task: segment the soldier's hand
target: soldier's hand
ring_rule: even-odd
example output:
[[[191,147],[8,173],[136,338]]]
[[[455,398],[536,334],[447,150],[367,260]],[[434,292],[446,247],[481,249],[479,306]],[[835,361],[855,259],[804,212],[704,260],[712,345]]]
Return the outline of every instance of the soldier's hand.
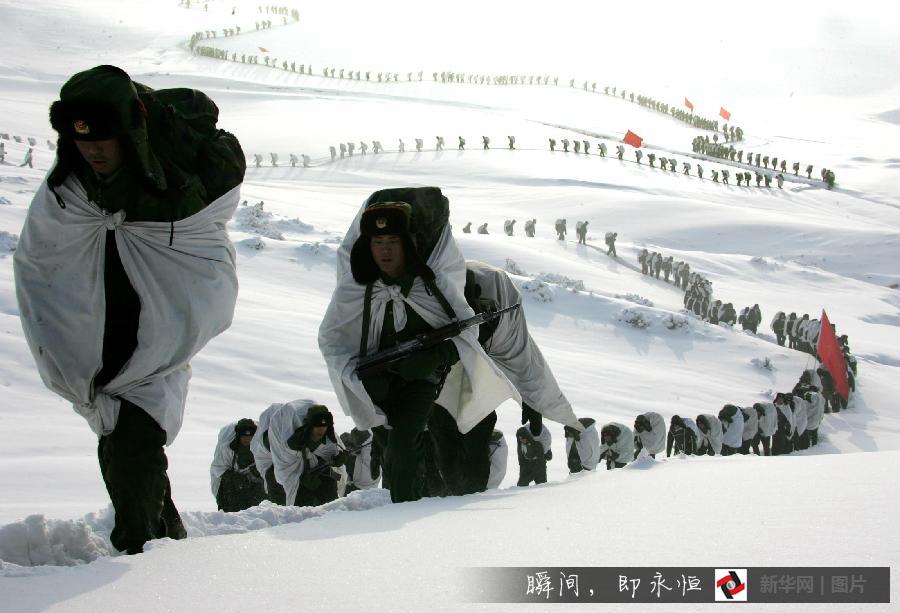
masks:
[[[397,369],[400,377],[407,381],[422,380],[431,376],[438,369],[455,363],[460,358],[453,341],[447,340],[431,348],[412,354],[399,363]]]

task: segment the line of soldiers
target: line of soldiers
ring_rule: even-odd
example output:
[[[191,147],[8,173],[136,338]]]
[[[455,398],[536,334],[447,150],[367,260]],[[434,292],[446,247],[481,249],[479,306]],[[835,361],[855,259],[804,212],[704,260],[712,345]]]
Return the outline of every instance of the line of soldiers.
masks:
[[[821,322],[815,318],[810,318],[809,314],[803,314],[799,319],[794,311],[787,315],[782,311],[778,311],[769,325],[774,332],[778,345],[784,346],[786,340],[789,348],[799,350],[816,357],[819,337],[821,330]],[[848,367],[847,375],[851,388],[855,387],[855,380],[857,368],[857,362],[849,347],[848,335],[844,334],[837,337],[839,345]]]
[[[295,153],[289,153],[289,163],[292,168],[297,167],[298,164],[302,164],[302,167],[307,168],[311,167],[311,159],[307,154],[302,154],[298,157]],[[255,153],[252,160],[255,167],[259,168],[262,167],[263,157],[261,154]],[[270,160],[270,165],[273,167],[278,167],[279,154],[273,152],[269,154]]]

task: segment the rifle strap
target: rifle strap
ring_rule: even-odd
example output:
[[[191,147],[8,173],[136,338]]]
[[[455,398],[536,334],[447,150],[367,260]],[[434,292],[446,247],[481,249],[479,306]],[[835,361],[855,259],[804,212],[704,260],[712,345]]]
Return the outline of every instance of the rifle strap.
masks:
[[[365,357],[367,351],[368,337],[371,315],[372,284],[367,284],[365,292],[363,310],[362,333],[360,342],[359,359]]]
[[[447,300],[436,284],[434,280],[424,282],[426,289],[430,295],[434,296],[441,306],[447,316],[453,321],[457,319],[456,314]]]

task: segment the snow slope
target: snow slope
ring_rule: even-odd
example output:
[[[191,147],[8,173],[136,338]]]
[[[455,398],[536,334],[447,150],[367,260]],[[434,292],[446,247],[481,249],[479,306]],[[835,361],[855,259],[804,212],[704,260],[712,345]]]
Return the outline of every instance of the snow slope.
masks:
[[[661,75],[652,54],[580,57],[576,48],[538,52],[540,32],[594,18],[576,3],[551,17],[523,9],[519,24],[494,22],[495,6],[478,19],[464,19],[468,4],[443,14],[406,2],[380,10],[352,5],[382,35],[374,45],[334,5],[299,5],[301,22],[215,42],[236,51],[261,46],[311,63],[426,71],[424,82],[379,84],[305,76],[192,56],[185,46],[191,32],[230,25],[233,17],[252,25],[256,3],[211,1],[209,13],[168,2],[0,2],[3,38],[21,52],[0,59],[0,131],[37,138],[35,169],[18,168],[26,146],[6,140],[7,162],[0,169],[0,428],[10,434],[0,452],[0,595],[11,610],[143,610],[150,590],[158,610],[287,609],[294,600],[356,611],[365,599],[378,609],[457,608],[459,567],[483,565],[894,565],[900,557],[900,540],[889,519],[899,511],[897,493],[883,485],[896,480],[900,430],[894,392],[900,361],[898,144],[896,40],[884,42],[882,31],[898,24],[896,8],[885,8],[877,26],[863,10],[855,17],[837,5],[823,8],[802,30],[795,22],[771,26],[797,33],[794,42],[759,50],[767,59],[812,40],[785,70],[703,84],[676,65]],[[637,413],[653,409],[666,417],[718,411],[726,401],[746,405],[792,388],[809,356],[777,346],[766,325],[776,310],[829,314],[859,359],[859,389],[850,411],[825,417],[818,448],[790,457],[647,460],[626,471],[567,477],[561,427],[552,426],[555,456],[546,486],[517,491],[514,459],[501,490],[471,497],[389,505],[383,491],[360,493],[319,510],[263,508],[229,516],[215,511],[207,471],[220,425],[258,413],[271,403],[309,396],[338,409],[316,342],[317,328],[334,287],[335,249],[361,202],[375,189],[401,185],[440,185],[451,201],[451,222],[466,257],[502,266],[515,261],[518,285],[535,278],[582,281],[583,292],[550,282],[551,303],[524,293],[529,327],[579,416],[631,423]],[[52,162],[46,111],[71,71],[114,61],[152,87],[191,86],[208,92],[221,108],[221,125],[238,135],[247,154],[264,153],[266,166],[248,169],[241,207],[229,228],[238,250],[241,291],[233,326],[197,357],[183,430],[168,452],[175,499],[194,537],[179,543],[161,542],[139,558],[109,557],[110,512],[94,456],[95,437],[68,406],[41,385],[20,329],[10,257],[32,195]],[[790,177],[783,190],[725,186],[679,172],[697,129],[619,99],[568,88],[568,78],[607,76],[676,106],[686,94],[711,118],[724,103],[747,133],[746,148],[836,170],[838,190]],[[634,256],[643,246],[686,261],[712,281],[716,297],[740,307],[759,302],[765,324],[758,337],[686,317],[687,325],[671,331],[664,322],[680,315],[682,293],[640,273]],[[561,86],[482,87],[429,82],[432,70],[524,71],[559,73]],[[633,163],[595,155],[598,139],[611,149],[627,128],[644,135],[647,149],[680,160],[675,174]],[[469,36],[465,47],[417,45],[415,55],[388,34],[401,24],[423,34],[436,23],[443,40],[453,40],[469,24],[495,41]],[[837,75],[854,72],[852,92],[813,78],[814,64],[801,60],[822,43]],[[328,145],[381,139],[388,152],[329,162]],[[555,218],[590,221],[587,246],[554,240]],[[308,556],[326,585],[281,580],[279,571]],[[653,30],[658,46],[702,53],[684,30]],[[591,140],[592,155],[547,151],[548,137]],[[639,331],[619,319],[626,308],[643,312],[652,325]],[[632,14],[606,15],[611,46]],[[519,423],[515,407],[501,411],[498,425],[510,436]],[[285,168],[290,151],[311,155],[313,168]],[[617,230],[619,260],[607,258],[601,237]],[[504,52],[495,49],[508,27],[522,33]],[[489,224],[489,236],[458,232],[468,222]],[[526,240],[520,228],[530,217],[538,220],[537,238]],[[517,218],[517,236],[502,235],[502,222]],[[197,591],[197,568],[217,587]],[[269,167],[268,152],[280,152],[282,167]],[[506,150],[506,135],[516,134],[518,151]],[[438,133],[448,141],[444,152],[433,151]],[[413,138],[424,138],[427,151],[413,152]],[[850,40],[863,42],[850,54],[839,53]],[[864,51],[885,63],[859,64]],[[456,151],[456,135],[466,136],[467,150]],[[492,150],[480,150],[484,133],[492,137]],[[732,538],[698,539],[700,530]],[[350,419],[338,414],[338,429],[350,429]],[[46,566],[95,561],[75,569]],[[774,370],[754,365],[767,356]],[[820,33],[835,30],[840,44]],[[408,153],[395,152],[399,137]]]

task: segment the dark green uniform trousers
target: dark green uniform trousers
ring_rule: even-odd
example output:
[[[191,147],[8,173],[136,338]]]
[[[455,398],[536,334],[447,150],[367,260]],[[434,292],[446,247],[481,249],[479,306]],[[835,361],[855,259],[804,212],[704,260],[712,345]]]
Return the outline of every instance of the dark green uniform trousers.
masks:
[[[373,429],[373,433],[382,451],[383,481],[390,490],[392,502],[414,501],[423,497],[425,481],[425,456],[424,441],[425,431],[439,384],[425,380],[403,381],[395,377],[391,383],[386,398],[380,401],[373,398],[386,415],[390,429],[379,427]]]
[[[98,456],[102,475],[115,512],[115,525],[109,540],[117,550],[140,554],[146,541],[162,537],[185,538],[186,532],[171,497],[171,489],[167,474],[167,459],[164,451],[166,432],[143,409],[123,399],[116,427],[110,435],[99,437]]]
[[[447,410],[439,405],[434,405],[428,424],[428,429],[436,447],[438,467],[446,482],[449,495],[462,495],[485,491],[490,473],[489,441],[497,421],[497,412],[492,412],[467,433],[463,434],[459,432],[456,421]]]

